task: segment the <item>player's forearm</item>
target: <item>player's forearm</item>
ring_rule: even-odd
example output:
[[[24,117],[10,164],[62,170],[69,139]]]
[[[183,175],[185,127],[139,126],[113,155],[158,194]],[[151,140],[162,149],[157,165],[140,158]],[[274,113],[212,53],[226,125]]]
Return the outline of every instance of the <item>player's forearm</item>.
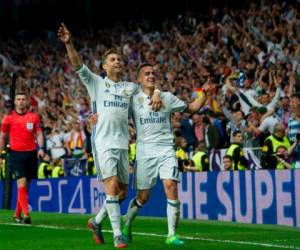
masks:
[[[206,98],[206,97],[204,94],[200,97],[196,98],[193,102],[189,104],[188,108],[188,112],[193,113],[198,112],[200,108],[204,105]]]
[[[192,166],[184,166],[184,170],[189,171],[199,172],[201,170],[197,168]]]
[[[77,51],[74,46],[72,41],[67,42],[69,43],[65,43],[65,44],[67,51],[68,56],[70,61],[72,65],[75,70],[79,69],[81,67],[82,63],[81,59]]]

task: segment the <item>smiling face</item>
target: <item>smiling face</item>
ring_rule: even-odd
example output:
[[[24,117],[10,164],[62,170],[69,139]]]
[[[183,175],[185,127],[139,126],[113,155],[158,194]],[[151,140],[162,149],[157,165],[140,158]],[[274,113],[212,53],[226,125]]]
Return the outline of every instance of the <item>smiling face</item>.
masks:
[[[117,53],[110,53],[105,56],[104,57],[103,63],[103,67],[109,77],[110,76],[121,75],[123,72],[124,67],[124,63],[123,59],[121,55]]]
[[[143,66],[139,71],[138,76],[138,80],[141,85],[142,88],[145,89],[152,89],[155,87],[156,77],[156,72],[153,66]]]

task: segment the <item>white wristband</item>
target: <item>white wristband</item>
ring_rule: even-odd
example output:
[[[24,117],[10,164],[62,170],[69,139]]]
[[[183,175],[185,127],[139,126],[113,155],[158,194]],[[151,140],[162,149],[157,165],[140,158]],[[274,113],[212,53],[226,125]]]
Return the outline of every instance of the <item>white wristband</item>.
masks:
[[[159,89],[155,89],[154,92],[155,93],[160,93],[161,91]]]

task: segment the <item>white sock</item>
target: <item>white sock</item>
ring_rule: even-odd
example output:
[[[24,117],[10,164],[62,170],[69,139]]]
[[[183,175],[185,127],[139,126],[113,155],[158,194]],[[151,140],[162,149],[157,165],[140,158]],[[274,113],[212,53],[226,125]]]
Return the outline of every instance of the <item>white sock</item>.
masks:
[[[111,224],[113,231],[114,237],[119,236],[121,235],[120,218],[121,220],[119,200],[118,196],[113,196],[107,195],[106,201],[106,205],[107,211]]]
[[[102,223],[103,220],[107,217],[108,213],[107,214],[106,199],[103,203],[103,204],[100,210],[96,216],[95,218],[95,222],[98,224]]]
[[[129,227],[131,226],[132,222],[136,216],[140,208],[142,208],[142,204],[136,199],[135,198],[131,200],[128,207],[126,216],[125,225]]]
[[[167,211],[168,229],[168,236],[171,236],[175,235],[175,231],[178,225],[180,214],[180,202],[177,200],[173,200],[167,199]]]

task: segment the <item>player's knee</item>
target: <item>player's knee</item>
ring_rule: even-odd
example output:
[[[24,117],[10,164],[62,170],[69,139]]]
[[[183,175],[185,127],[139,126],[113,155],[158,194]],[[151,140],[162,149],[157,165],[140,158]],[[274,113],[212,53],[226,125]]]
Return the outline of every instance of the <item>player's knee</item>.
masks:
[[[165,185],[165,187],[168,192],[172,192],[172,193],[177,191],[177,183],[175,182],[166,182]]]
[[[141,193],[143,194],[139,194],[137,198],[140,203],[144,205],[149,199],[149,193]]]
[[[127,192],[123,190],[119,192],[119,202],[121,202],[125,200],[127,196]]]

